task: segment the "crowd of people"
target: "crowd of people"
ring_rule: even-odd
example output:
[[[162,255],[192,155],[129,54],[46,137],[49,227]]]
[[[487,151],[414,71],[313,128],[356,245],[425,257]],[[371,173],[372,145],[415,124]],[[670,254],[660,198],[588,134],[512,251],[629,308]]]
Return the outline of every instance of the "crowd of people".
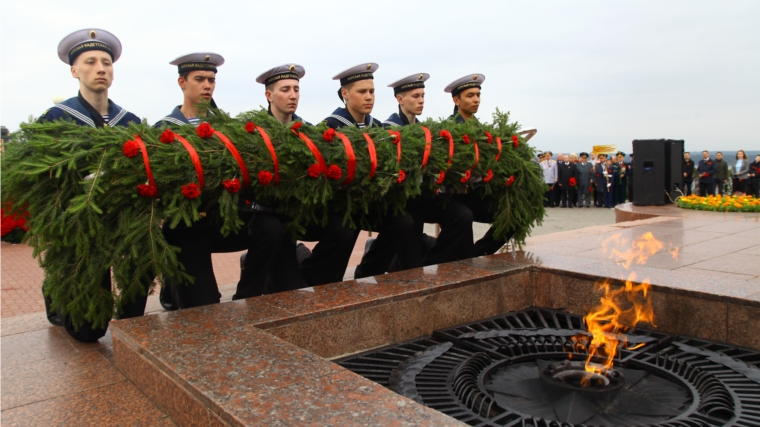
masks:
[[[600,154],[591,159],[588,153],[582,152],[579,157],[576,153],[566,154],[559,153],[554,161],[552,151],[546,151],[538,154],[546,188],[544,195],[544,206],[549,208],[558,207],[564,208],[583,207],[590,208],[592,204],[599,208],[612,208],[619,204],[634,200],[633,184],[634,180],[634,173],[633,164],[625,161],[625,153],[619,152],[614,155]]]
[[[684,179],[682,191],[684,195],[690,195],[696,191],[699,196],[705,197],[709,195],[748,195],[760,197],[760,154],[756,155],[753,163],[747,156],[744,150],[738,150],[732,166],[723,158],[723,154],[719,151],[715,153],[715,159],[711,158],[709,151],[705,150],[702,153],[702,157],[697,164],[692,160],[689,152],[685,152],[682,170]]]

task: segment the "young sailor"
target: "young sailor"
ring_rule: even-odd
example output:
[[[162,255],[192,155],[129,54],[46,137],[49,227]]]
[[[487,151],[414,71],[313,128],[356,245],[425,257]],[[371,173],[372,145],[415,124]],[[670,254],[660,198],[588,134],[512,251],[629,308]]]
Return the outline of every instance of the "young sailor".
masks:
[[[282,262],[290,266],[283,269],[303,277],[307,284],[313,286],[342,281],[357,237],[355,230],[342,226],[342,215],[329,215],[327,226],[315,225],[308,226],[301,237],[303,241],[318,241],[312,252],[301,244],[296,246],[294,242],[288,241],[281,250]],[[265,96],[269,104],[268,112],[284,125],[298,120],[307,123],[296,114],[300,97],[300,81],[305,75],[304,67],[296,64],[285,64],[271,69],[258,76],[256,81],[265,86]],[[280,215],[281,221],[288,221],[291,219]]]
[[[122,47],[118,38],[109,32],[101,29],[83,29],[70,34],[59,43],[58,55],[61,60],[69,65],[72,77],[79,81],[79,92],[77,96],[66,100],[46,111],[39,121],[70,120],[81,126],[103,127],[127,126],[131,123],[141,123],[139,118],[116,104],[108,98],[108,91],[112,84],[114,76],[113,64],[118,60],[122,52]],[[107,328],[95,328],[87,321],[76,330],[69,316],[51,312],[50,305],[52,301],[49,297],[45,297],[46,312],[49,322],[58,326],[63,325],[68,333],[77,340],[93,343],[106,334]],[[123,312],[117,315],[122,319],[143,315],[147,298],[147,288],[151,281],[145,280],[146,292],[134,301],[123,305]],[[112,290],[110,268],[103,273],[101,287],[108,291]]]
[[[301,284],[298,280],[283,283],[278,272],[285,271],[277,262],[283,259],[279,256],[281,247],[290,241],[280,220],[268,209],[257,209],[258,205],[241,189],[240,219],[246,223],[237,234],[231,233],[225,237],[221,232],[221,219],[213,206],[203,213],[200,220],[188,227],[181,223],[174,229],[168,227],[169,221],[165,221],[163,231],[168,243],[181,249],[178,258],[184,266],[187,273],[196,280],[191,284],[177,284],[173,286],[179,308],[187,308],[218,303],[221,297],[213,269],[212,254],[243,251],[247,249],[250,255],[246,257],[245,263],[233,300],[265,294],[265,286],[268,275],[273,281],[273,291],[281,291],[299,288]],[[221,55],[208,52],[187,54],[169,63],[178,67],[178,84],[183,93],[183,103],[156,124],[157,127],[175,127],[187,125],[198,126],[211,111],[203,108],[201,103],[205,101],[214,109],[213,95],[216,83],[217,68],[225,62]]]
[[[394,271],[455,261],[473,257],[474,253],[472,221],[473,217],[472,212],[465,206],[454,200],[446,201],[446,196],[423,190],[423,194],[407,202],[407,210],[413,217],[415,226],[413,234],[401,248],[398,253],[398,262],[389,269]],[[383,123],[388,126],[404,126],[417,123],[417,118],[422,112],[424,108],[425,82],[430,78],[428,73],[417,73],[399,80],[389,85],[394,90],[394,94],[399,105],[399,112],[392,115]],[[424,223],[439,223],[441,230],[439,236],[433,239],[423,233]]]
[[[377,120],[372,118],[370,114],[373,108],[375,98],[374,77],[373,73],[380,67],[374,63],[368,63],[355,66],[344,71],[333,77],[333,80],[339,80],[341,87],[338,92],[339,97],[345,104],[345,108],[338,108],[325,120],[328,126],[335,129],[347,126],[355,126],[359,128],[364,128],[383,125]],[[377,224],[378,237],[366,250],[361,262],[356,268],[354,278],[360,278],[384,274],[387,270],[393,258],[412,232],[414,228],[414,221],[410,213],[406,212],[398,216],[377,214],[370,218],[370,222]],[[355,230],[358,237],[359,230]]]
[[[458,123],[463,123],[467,120],[478,120],[475,116],[479,108],[481,93],[481,86],[485,80],[485,76],[481,74],[471,74],[458,79],[451,83],[443,90],[447,93],[451,93],[454,104],[454,112],[450,118],[454,118]],[[473,214],[474,221],[489,224],[493,222],[493,214],[489,212],[483,199],[483,190],[475,187],[465,194],[455,194],[451,197],[469,208]],[[494,236],[494,228],[490,227],[482,239],[475,242],[475,256],[489,255],[495,253],[510,239],[514,232],[509,232],[505,238],[497,240]]]

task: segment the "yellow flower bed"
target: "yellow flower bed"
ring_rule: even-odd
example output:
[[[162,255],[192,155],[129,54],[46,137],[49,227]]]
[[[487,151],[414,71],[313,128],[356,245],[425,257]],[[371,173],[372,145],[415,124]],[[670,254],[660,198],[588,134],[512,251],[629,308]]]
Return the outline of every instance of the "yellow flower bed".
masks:
[[[694,194],[689,196],[683,196],[678,198],[677,203],[680,208],[711,211],[732,212],[760,212],[760,199],[750,196],[723,196],[719,195],[715,196],[711,195],[707,197],[701,197]]]

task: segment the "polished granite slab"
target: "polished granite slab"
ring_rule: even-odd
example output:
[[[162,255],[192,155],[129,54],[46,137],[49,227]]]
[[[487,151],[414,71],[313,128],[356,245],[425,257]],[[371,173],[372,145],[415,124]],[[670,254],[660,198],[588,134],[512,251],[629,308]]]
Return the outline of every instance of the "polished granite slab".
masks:
[[[634,271],[637,280],[650,280],[657,329],[734,344],[760,350],[760,284],[751,265],[760,251],[748,232],[760,231],[760,217],[699,216],[663,216],[530,239],[522,252],[510,252],[370,278],[331,284],[308,289],[112,322],[114,365],[178,425],[368,425],[464,425],[457,421],[387,390],[330,362],[333,358],[426,335],[434,330],[533,306],[556,308],[583,315],[599,300],[598,282],[605,280],[620,284]],[[651,231],[664,245],[645,265],[624,266],[629,257],[609,257],[612,247],[623,253],[633,240]],[[607,241],[607,252],[599,249]]]

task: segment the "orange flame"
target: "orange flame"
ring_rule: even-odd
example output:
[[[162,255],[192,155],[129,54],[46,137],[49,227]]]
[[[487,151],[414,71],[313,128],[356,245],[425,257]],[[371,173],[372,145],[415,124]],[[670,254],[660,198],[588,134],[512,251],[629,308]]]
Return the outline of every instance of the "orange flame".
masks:
[[[604,295],[600,298],[600,304],[584,318],[587,327],[592,336],[591,340],[588,344],[588,355],[584,369],[590,373],[604,374],[612,368],[619,346],[627,346],[627,341],[623,333],[634,327],[640,322],[647,322],[656,328],[650,292],[651,286],[647,278],[639,284],[634,283],[636,279],[636,273],[631,271],[623,286],[614,290],[608,280],[597,284],[597,288],[604,291]],[[663,249],[664,245],[649,232],[639,238],[632,240],[630,249],[622,251],[613,246],[611,258],[616,259],[627,270],[634,262],[638,265],[644,265],[649,257]],[[628,243],[627,239],[621,239],[619,233],[602,242],[606,253],[612,242],[617,246],[622,246]],[[576,351],[586,347],[581,342],[587,339],[573,339],[573,347]],[[645,344],[640,344],[630,348],[632,350],[640,348]],[[670,253],[676,258],[678,253],[676,249]],[[603,359],[602,364],[593,361],[599,358]],[[587,381],[583,380],[582,385],[587,386]]]

